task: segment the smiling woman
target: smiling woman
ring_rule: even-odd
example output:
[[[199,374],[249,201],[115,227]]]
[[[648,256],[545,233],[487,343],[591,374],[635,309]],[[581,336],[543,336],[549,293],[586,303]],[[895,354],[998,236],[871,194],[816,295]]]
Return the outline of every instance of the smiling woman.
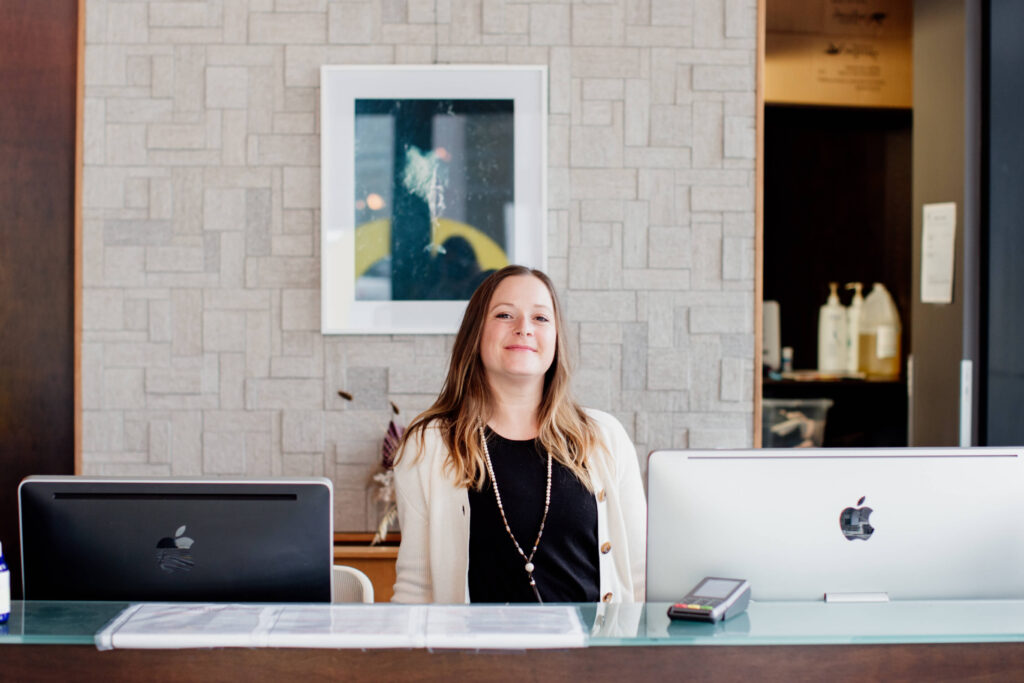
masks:
[[[549,290],[540,279],[531,275],[506,277],[495,289],[483,328],[480,347],[480,355],[492,394],[499,399],[503,396],[515,397],[526,406],[525,418],[508,425],[495,425],[499,431],[512,436],[511,430],[519,427],[525,431],[515,438],[535,438],[537,430],[531,406],[538,405],[543,386],[543,379],[554,358],[557,335],[552,298]]]
[[[645,504],[635,449],[621,425],[611,415],[579,407],[569,393],[570,373],[560,308],[552,283],[544,273],[521,266],[508,266],[487,277],[472,295],[456,338],[445,384],[433,406],[416,418],[405,432],[395,468],[397,502],[403,534],[397,562],[396,602],[550,602],[643,601],[644,594]]]

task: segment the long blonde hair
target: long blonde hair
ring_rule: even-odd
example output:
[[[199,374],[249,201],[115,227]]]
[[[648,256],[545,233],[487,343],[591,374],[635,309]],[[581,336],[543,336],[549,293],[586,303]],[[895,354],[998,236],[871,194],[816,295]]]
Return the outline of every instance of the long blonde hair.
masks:
[[[541,402],[538,408],[539,440],[542,447],[567,468],[589,489],[593,488],[588,468],[590,451],[596,447],[604,448],[597,426],[573,399],[570,392],[570,369],[560,306],[551,280],[541,271],[511,264],[494,273],[482,282],[471,297],[454,342],[448,373],[441,391],[433,405],[414,419],[404,433],[398,458],[402,457],[406,448],[415,436],[422,450],[425,429],[436,424],[449,451],[445,466],[453,472],[456,486],[480,490],[487,479],[480,429],[489,417],[490,393],[480,353],[480,343],[489,305],[495,290],[504,279],[514,276],[534,276],[546,286],[553,302],[556,339],[554,358],[545,375]]]

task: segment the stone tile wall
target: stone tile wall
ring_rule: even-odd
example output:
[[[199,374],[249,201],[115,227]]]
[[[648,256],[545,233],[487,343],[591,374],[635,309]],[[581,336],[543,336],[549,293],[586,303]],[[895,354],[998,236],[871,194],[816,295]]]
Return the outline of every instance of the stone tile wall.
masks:
[[[596,0],[585,2],[490,0],[218,0],[209,2],[86,0],[83,231],[83,472],[87,474],[256,476],[265,475],[326,475],[336,483],[337,529],[367,530],[377,522],[371,477],[393,400],[407,419],[429,404],[442,382],[452,338],[433,336],[323,337],[319,331],[319,155],[318,84],[320,64],[463,63],[547,64],[549,69],[548,267],[565,303],[577,364],[575,390],[582,403],[617,414],[634,439],[641,460],[653,448],[751,446],[752,433],[756,0]]]

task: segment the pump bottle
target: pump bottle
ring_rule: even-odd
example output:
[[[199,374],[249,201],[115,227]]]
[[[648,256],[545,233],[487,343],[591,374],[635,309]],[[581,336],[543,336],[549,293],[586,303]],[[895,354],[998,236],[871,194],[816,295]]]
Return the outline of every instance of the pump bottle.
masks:
[[[847,308],[847,346],[846,371],[851,374],[859,372],[859,334],[864,298],[862,294],[863,285],[859,282],[852,282],[845,285],[845,289],[854,289],[854,295],[851,303]]]
[[[830,292],[826,304],[820,307],[819,317],[818,356],[818,370],[825,372],[842,372],[846,369],[847,361],[847,321],[846,310],[839,300],[837,290],[838,284],[833,281],[830,285]]]

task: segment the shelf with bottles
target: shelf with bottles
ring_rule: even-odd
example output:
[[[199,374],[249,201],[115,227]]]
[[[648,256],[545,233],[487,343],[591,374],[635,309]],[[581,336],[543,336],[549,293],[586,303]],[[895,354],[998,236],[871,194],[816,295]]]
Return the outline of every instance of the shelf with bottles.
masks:
[[[837,282],[839,302],[848,310],[857,298],[855,287],[847,288],[846,283],[862,282],[865,302],[875,282],[885,283],[902,322],[897,338],[899,362],[905,374],[905,355],[911,347],[912,244],[911,111],[863,108],[769,106],[765,107],[765,131],[763,299],[774,302],[774,322],[779,346],[791,347],[792,370],[824,370],[819,359],[819,314],[829,292],[829,282]],[[765,330],[769,330],[769,308],[764,307]]]

